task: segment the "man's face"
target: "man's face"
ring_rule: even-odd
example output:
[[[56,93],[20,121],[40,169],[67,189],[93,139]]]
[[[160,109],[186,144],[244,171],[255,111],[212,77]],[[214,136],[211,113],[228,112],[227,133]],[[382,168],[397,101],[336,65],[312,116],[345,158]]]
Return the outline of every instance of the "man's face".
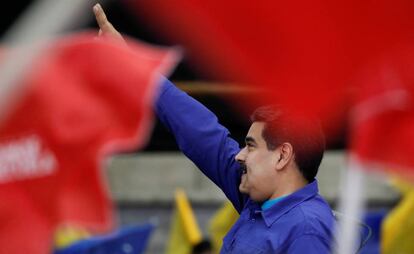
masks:
[[[241,165],[246,167],[246,173],[242,176],[241,183],[239,187],[239,190],[244,193],[248,193],[252,200],[259,202],[269,199],[275,190],[277,177],[276,165],[279,155],[278,149],[273,150],[268,150],[266,143],[262,136],[262,132],[265,125],[265,122],[254,122],[251,126],[245,139],[246,146],[236,155],[236,159]]]

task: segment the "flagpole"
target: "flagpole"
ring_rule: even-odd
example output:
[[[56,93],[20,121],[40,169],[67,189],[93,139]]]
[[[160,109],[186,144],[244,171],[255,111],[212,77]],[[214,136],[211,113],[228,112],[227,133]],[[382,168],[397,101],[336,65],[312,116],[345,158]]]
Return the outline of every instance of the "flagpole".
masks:
[[[365,181],[366,176],[362,166],[354,157],[350,158],[347,170],[344,172],[345,176],[341,177],[342,181],[339,200],[339,210],[343,215],[338,222],[336,230],[336,245],[334,254],[347,254],[356,253],[357,249],[356,245],[359,233],[359,226],[358,221],[361,220],[365,205],[366,198],[364,193]]]

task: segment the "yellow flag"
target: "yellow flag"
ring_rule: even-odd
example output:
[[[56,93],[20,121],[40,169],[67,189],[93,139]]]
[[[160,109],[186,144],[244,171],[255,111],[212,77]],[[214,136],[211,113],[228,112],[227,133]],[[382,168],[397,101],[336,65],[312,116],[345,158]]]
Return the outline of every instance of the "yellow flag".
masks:
[[[184,191],[180,189],[177,189],[175,195],[175,212],[174,212],[171,226],[169,239],[167,245],[166,254],[190,254],[193,246],[201,242],[202,238],[201,232],[198,225],[196,220],[192,209],[190,204]]]
[[[60,226],[56,231],[54,235],[54,237],[55,247],[58,249],[66,247],[80,240],[85,239],[90,237],[90,233],[83,228],[74,226]]]
[[[398,205],[390,212],[384,220],[382,227],[381,253],[386,254],[409,254],[414,253],[414,185],[400,181],[396,181],[395,184],[398,189],[402,192],[402,198]]]
[[[239,215],[231,203],[231,202],[227,201],[218,211],[209,222],[209,232],[211,239],[214,253],[219,253],[222,245],[222,241],[224,237],[233,225],[238,219]]]

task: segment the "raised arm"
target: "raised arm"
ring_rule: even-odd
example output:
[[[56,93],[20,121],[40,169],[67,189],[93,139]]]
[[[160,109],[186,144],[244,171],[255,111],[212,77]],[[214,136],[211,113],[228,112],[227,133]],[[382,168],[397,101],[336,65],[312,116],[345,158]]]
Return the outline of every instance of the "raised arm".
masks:
[[[160,94],[156,104],[156,112],[160,120],[172,133],[175,137],[179,147],[183,153],[197,165],[203,173],[222,189],[225,194],[239,211],[243,208],[243,198],[238,189],[240,181],[239,164],[234,160],[235,156],[239,151],[239,146],[237,142],[231,138],[228,130],[219,123],[217,117],[209,110],[200,103],[177,88],[168,79],[163,79],[160,90]]]
[[[240,175],[238,163],[234,159],[239,150],[239,146],[236,141],[231,138],[228,130],[218,123],[217,117],[210,111],[201,104],[185,93],[176,88],[169,80],[163,78],[160,87],[160,93],[157,101],[155,107],[156,112],[160,120],[173,134],[182,152],[200,168],[202,172],[214,182],[219,187],[220,187],[239,212],[243,207],[245,197],[239,191]],[[98,3],[93,9],[98,24],[100,28],[99,35],[105,37],[123,41],[122,35],[118,32],[108,20],[101,6]]]

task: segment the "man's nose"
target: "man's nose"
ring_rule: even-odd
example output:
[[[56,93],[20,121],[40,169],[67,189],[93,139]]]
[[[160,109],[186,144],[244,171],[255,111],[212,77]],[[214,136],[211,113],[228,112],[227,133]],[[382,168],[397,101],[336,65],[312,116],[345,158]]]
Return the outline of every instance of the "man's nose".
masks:
[[[237,155],[236,154],[235,160],[240,163],[244,163],[245,159],[245,149],[247,148],[242,148],[244,149],[241,149]]]

